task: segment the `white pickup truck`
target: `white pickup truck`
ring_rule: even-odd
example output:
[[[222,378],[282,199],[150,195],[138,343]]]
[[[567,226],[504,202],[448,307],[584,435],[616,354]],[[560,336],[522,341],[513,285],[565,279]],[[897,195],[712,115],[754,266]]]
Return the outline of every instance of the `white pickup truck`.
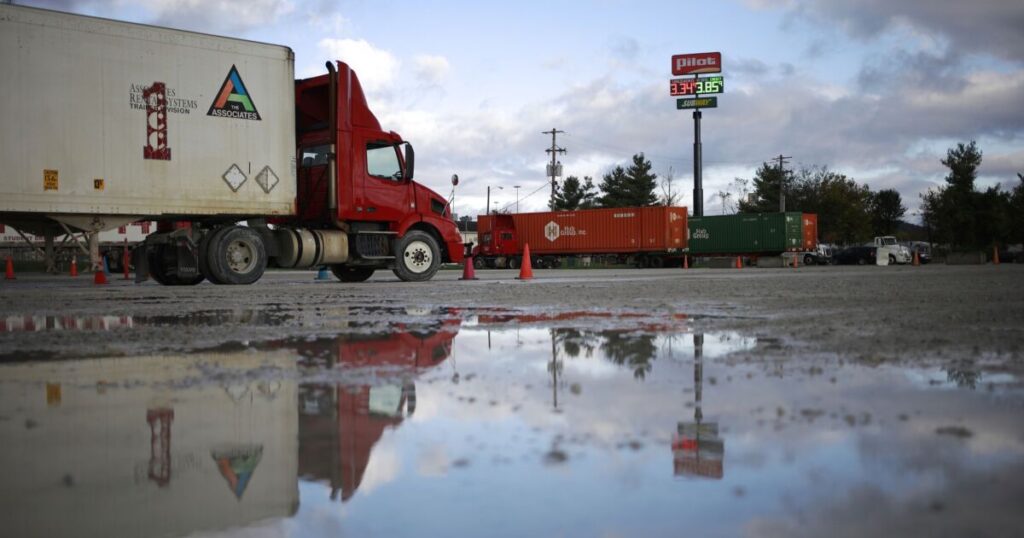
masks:
[[[877,249],[876,254],[876,265],[882,265],[907,264],[911,262],[911,254],[909,250],[906,246],[899,244],[895,236],[881,236],[874,238],[874,244]]]

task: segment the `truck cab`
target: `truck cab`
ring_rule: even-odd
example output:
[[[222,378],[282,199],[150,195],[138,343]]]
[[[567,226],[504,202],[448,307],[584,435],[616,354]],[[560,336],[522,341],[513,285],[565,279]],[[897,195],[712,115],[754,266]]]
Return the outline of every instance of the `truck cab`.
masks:
[[[479,244],[473,250],[474,264],[475,268],[508,268],[515,269],[519,267],[521,252],[513,217],[505,214],[478,215],[478,228]]]
[[[908,264],[911,262],[911,254],[908,248],[898,242],[896,236],[880,236],[874,238],[874,245],[877,249],[876,256],[876,264],[881,265]]]
[[[391,268],[403,281],[429,280],[443,262],[459,263],[463,258],[462,241],[445,198],[414,180],[415,154],[412,146],[394,131],[384,131],[368,105],[357,75],[343,62],[327,63],[328,74],[296,82],[297,192],[295,218],[281,223],[286,226],[310,228],[344,232],[348,245],[345,255],[337,256],[329,266],[342,281],[364,281],[376,269]]]

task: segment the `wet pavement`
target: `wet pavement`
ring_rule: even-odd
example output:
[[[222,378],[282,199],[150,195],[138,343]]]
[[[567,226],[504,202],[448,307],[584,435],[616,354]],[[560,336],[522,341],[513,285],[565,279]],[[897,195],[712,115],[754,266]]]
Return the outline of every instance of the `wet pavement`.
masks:
[[[290,306],[138,311],[130,315],[18,313],[1,316],[0,332],[12,339],[0,368],[0,534],[14,536],[853,536],[1018,536],[1024,532],[1019,506],[1024,494],[1024,383],[995,350],[960,360],[906,362],[863,360],[841,350],[809,352],[795,341],[741,328],[733,314],[618,308],[396,306],[382,302],[297,310]],[[60,338],[116,341],[170,328],[189,331],[187,345],[74,347]],[[47,337],[35,348],[17,339],[27,334]],[[236,339],[236,325],[255,328]]]

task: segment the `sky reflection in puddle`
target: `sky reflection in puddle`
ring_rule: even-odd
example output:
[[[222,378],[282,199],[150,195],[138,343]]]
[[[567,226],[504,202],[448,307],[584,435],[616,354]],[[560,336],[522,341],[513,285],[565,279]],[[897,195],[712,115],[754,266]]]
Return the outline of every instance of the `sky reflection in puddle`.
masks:
[[[1017,534],[1022,524],[1017,512],[1024,466],[1024,428],[1018,384],[958,383],[972,376],[928,370],[786,360],[765,353],[766,343],[735,333],[689,333],[682,321],[670,331],[626,329],[472,323],[450,318],[438,324],[383,334],[358,334],[274,342],[235,352],[162,357],[98,359],[0,365],[0,517],[7,535],[177,536],[214,531],[243,535],[258,531],[287,535],[429,536],[676,535],[685,531],[704,536],[819,536],[840,529],[851,535],[911,535]]]

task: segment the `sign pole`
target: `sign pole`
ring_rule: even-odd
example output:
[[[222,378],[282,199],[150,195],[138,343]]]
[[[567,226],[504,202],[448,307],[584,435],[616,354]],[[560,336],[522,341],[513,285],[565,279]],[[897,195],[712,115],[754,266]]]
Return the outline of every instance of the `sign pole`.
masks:
[[[702,177],[702,158],[701,135],[700,124],[702,115],[700,109],[696,109],[693,113],[694,125],[693,164],[694,174],[694,184],[693,195],[694,199],[693,208],[693,217],[703,217],[703,200]]]

